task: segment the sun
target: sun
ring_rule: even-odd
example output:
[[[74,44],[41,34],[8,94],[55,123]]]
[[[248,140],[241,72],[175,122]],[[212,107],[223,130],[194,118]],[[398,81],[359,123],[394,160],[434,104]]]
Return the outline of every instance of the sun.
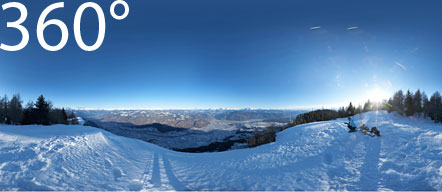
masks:
[[[389,97],[387,93],[379,88],[375,88],[369,92],[368,98],[370,101],[379,102],[383,101],[384,99],[388,99],[388,97]]]

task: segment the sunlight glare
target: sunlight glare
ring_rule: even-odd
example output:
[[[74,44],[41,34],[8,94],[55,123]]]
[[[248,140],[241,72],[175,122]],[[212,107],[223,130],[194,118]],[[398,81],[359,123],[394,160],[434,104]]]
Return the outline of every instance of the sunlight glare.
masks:
[[[368,99],[370,99],[370,101],[376,102],[380,102],[384,100],[384,99],[388,99],[388,97],[389,97],[387,93],[382,90],[378,88],[376,88],[372,90],[369,94]]]

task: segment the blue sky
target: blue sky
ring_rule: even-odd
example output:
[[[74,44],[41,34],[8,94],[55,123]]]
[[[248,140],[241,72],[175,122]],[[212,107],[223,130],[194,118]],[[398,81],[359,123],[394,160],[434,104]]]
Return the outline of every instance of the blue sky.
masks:
[[[101,5],[105,13],[107,26],[105,39],[101,48],[93,52],[84,52],[75,43],[72,26],[76,8],[86,0],[65,1],[65,8],[53,12],[49,17],[63,20],[68,26],[70,35],[66,48],[57,52],[47,52],[38,43],[35,31],[38,16],[44,8],[54,2],[46,0],[30,1],[21,1],[27,7],[30,15],[24,25],[30,30],[30,42],[26,48],[17,52],[0,51],[0,93],[20,93],[25,102],[42,94],[51,99],[56,106],[103,108],[207,108],[218,107],[241,108],[247,107],[260,108],[306,108],[346,104],[350,101],[361,102],[367,99],[379,99],[389,96],[398,89],[415,89],[420,88],[429,93],[442,89],[442,34],[442,1],[370,1],[228,0],[217,1],[195,0],[129,0],[130,15],[120,22],[111,18],[108,9],[112,1],[94,1]],[[15,21],[19,15],[13,9],[0,12],[0,41],[7,44],[16,44],[21,37],[15,29],[6,29],[6,21]],[[95,13],[88,9],[83,17],[82,26],[83,39],[90,45],[95,41],[98,27]],[[59,42],[60,32],[56,27],[49,27],[45,32],[48,43],[53,45]]]

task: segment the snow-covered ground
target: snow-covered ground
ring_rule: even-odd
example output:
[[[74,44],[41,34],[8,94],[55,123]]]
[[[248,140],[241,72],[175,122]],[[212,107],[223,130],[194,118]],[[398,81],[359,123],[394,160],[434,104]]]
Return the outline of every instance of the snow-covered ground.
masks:
[[[195,154],[174,152],[142,141],[116,136],[103,130],[90,127],[57,125],[48,127],[38,126],[10,126],[0,125],[0,189],[5,190],[182,190],[370,190],[442,190],[442,125],[418,118],[406,118],[383,112],[371,112],[356,116],[355,120],[358,125],[364,123],[369,126],[377,126],[381,133],[382,137],[370,137],[359,132],[349,133],[343,123],[345,119],[307,124],[288,129],[278,134],[277,142],[250,149],[242,149],[224,152]]]

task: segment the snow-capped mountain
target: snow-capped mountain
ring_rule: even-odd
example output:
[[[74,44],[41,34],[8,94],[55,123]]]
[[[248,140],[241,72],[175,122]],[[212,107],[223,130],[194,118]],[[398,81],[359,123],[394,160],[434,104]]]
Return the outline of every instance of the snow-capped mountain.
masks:
[[[171,151],[146,142],[114,135],[101,129],[89,127],[56,125],[47,127],[43,126],[12,126],[0,125],[0,189],[5,190],[191,190],[442,190],[442,125],[422,118],[407,118],[384,112],[371,112],[355,116],[356,123],[377,127],[381,132],[382,137],[370,137],[359,132],[349,133],[344,123],[345,119],[307,124],[290,128],[278,134],[276,142],[254,148],[234,150],[225,152],[192,154]]]
[[[195,128],[202,128],[208,126],[212,120],[241,121],[262,120],[287,123],[291,117],[294,118],[299,114],[306,111],[300,110],[252,110],[248,109],[236,110],[229,110],[219,109],[217,110],[112,110],[108,111],[102,110],[74,110],[78,116],[98,122],[105,122],[124,123],[136,125],[143,125],[157,123],[179,128],[184,128],[188,129]]]

